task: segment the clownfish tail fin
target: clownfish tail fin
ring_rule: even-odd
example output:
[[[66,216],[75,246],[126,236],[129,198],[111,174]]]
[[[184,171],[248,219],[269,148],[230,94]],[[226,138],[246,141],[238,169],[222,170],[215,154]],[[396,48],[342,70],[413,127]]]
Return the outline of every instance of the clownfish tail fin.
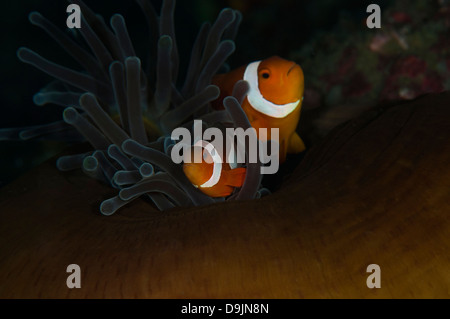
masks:
[[[246,173],[246,168],[240,167],[241,168],[237,168],[222,172],[226,174],[226,185],[232,186],[235,187],[241,187],[243,184],[245,179]]]

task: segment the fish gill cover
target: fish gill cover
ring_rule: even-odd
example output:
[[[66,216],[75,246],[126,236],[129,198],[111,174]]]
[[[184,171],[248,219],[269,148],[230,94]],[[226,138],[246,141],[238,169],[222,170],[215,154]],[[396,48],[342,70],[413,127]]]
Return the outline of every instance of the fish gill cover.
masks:
[[[180,57],[176,43],[174,15],[175,0],[163,0],[159,16],[148,0],[137,0],[146,18],[154,48],[155,56],[145,69],[136,54],[123,17],[119,14],[112,15],[109,25],[80,0],[69,0],[70,3],[79,5],[81,9],[81,28],[73,29],[76,36],[69,36],[38,12],[29,13],[30,22],[44,30],[71,56],[82,66],[83,71],[76,71],[51,62],[30,49],[22,47],[17,52],[19,59],[43,71],[56,79],[34,96],[34,101],[38,106],[51,103],[64,107],[63,120],[35,127],[4,129],[0,130],[0,139],[20,139],[24,140],[40,137],[52,138],[61,137],[67,140],[87,140],[94,149],[85,153],[62,156],[57,161],[58,170],[65,171],[81,168],[89,176],[102,180],[118,190],[117,195],[102,202],[99,209],[103,215],[111,215],[123,206],[137,198],[147,197],[162,211],[178,206],[202,205],[227,200],[258,198],[269,191],[261,187],[260,163],[250,163],[246,160],[247,172],[243,186],[227,198],[211,198],[194,187],[183,172],[182,166],[173,162],[170,153],[175,143],[168,134],[175,128],[181,126],[192,130],[193,119],[201,119],[205,127],[217,126],[249,128],[250,124],[240,105],[248,89],[248,85],[244,80],[236,83],[233,95],[224,99],[224,110],[214,110],[208,104],[220,95],[219,87],[211,84],[212,77],[223,67],[226,60],[235,50],[234,40],[242,17],[238,11],[227,8],[222,10],[214,23],[203,23],[193,45],[184,81],[179,81]]]

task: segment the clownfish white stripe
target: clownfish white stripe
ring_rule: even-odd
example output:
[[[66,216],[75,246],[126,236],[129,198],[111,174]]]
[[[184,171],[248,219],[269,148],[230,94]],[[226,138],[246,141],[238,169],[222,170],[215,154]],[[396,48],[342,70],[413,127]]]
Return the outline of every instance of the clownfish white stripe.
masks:
[[[237,155],[235,151],[234,147],[232,147],[228,155],[228,163],[231,169],[237,168],[238,166],[237,159]]]
[[[253,108],[262,113],[268,116],[276,118],[283,118],[290,114],[293,110],[294,111],[300,102],[300,100],[282,105],[278,105],[271,102],[265,99],[262,95],[259,89],[258,80],[258,68],[261,61],[257,61],[249,64],[245,70],[243,79],[249,83],[250,88],[247,97],[248,101]]]
[[[200,187],[205,188],[212,187],[216,185],[219,181],[221,176],[222,168],[222,160],[220,156],[212,144],[207,142],[203,140],[199,140],[193,145],[196,146],[200,146],[208,151],[213,160],[214,164],[213,168],[213,172],[209,180],[202,184]]]

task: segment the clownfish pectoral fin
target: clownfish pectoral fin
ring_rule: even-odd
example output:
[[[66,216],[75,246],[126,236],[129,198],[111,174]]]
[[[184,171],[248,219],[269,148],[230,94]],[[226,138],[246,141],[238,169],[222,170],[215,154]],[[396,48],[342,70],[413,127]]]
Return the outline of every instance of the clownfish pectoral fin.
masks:
[[[287,153],[286,144],[286,140],[281,140],[279,147],[279,163],[282,164],[286,161]]]
[[[300,137],[295,131],[291,136],[290,138],[288,147],[287,152],[291,154],[294,154],[302,152],[306,149],[304,143]]]
[[[245,179],[246,173],[246,169],[241,167],[239,168],[235,168],[230,170],[224,171],[223,171],[225,179],[225,184],[230,186],[237,187],[241,187],[243,184]]]

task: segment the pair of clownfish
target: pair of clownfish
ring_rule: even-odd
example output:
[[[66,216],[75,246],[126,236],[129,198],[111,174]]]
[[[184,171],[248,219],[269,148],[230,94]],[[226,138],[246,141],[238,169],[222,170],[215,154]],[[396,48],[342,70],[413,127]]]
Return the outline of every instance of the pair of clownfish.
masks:
[[[304,79],[303,72],[300,66],[294,62],[275,56],[261,61],[256,61],[225,74],[219,74],[214,77],[212,82],[220,88],[221,96],[212,104],[216,108],[220,108],[224,97],[231,95],[235,84],[240,80],[246,80],[249,84],[250,88],[242,104],[242,108],[246,114],[251,125],[259,132],[259,128],[267,128],[267,136],[258,136],[259,140],[266,141],[271,139],[270,128],[279,128],[279,155],[280,164],[285,161],[287,154],[302,152],[305,148],[303,141],[295,131],[299,121],[304,88]],[[194,145],[193,152],[203,152],[203,160],[199,163],[187,161],[183,164],[183,171],[193,185],[211,197],[225,197],[231,194],[236,187],[242,187],[245,178],[246,168],[234,168],[224,161],[213,159],[219,155],[214,154],[214,150],[206,148],[200,145]]]

